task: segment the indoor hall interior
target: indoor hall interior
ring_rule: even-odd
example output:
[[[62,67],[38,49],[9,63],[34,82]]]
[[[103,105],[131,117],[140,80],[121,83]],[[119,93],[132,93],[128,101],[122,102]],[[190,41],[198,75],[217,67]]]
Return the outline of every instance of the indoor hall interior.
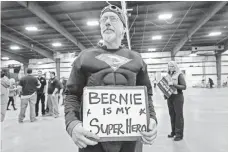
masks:
[[[156,116],[147,109],[146,115],[151,117],[157,130],[157,137],[153,140],[152,145],[137,143],[135,152],[148,152],[152,151],[161,152],[228,152],[228,146],[228,60],[228,1],[222,1],[81,1],[1,1],[1,8],[1,131],[1,152],[42,152],[78,151],[78,147],[74,142],[69,134],[71,127],[76,122],[72,119],[66,128],[66,119],[64,113],[65,106],[72,106],[64,99],[68,93],[67,83],[74,83],[73,87],[78,87],[86,78],[89,85],[100,86],[107,85],[118,85],[124,89],[116,89],[114,94],[123,93],[125,89],[124,85],[133,86],[142,82],[146,89],[145,110],[152,102]],[[38,88],[34,87],[31,94],[29,90],[23,89],[24,79],[31,75],[33,81],[37,82]],[[113,50],[109,48],[105,35],[106,31],[110,37],[117,41],[120,45]],[[174,113],[182,114],[180,120],[175,122],[182,127],[182,132],[177,127],[172,131],[171,123],[174,125]],[[99,80],[99,70],[103,71],[103,66],[110,69],[111,73],[104,76],[103,80]],[[172,97],[179,95],[176,106],[183,101],[183,112],[179,109],[175,109]],[[77,76],[79,60],[84,72],[89,72],[81,77]],[[107,124],[120,120],[125,117],[107,117]],[[148,77],[137,77],[142,69]],[[138,124],[145,120],[151,123],[151,119],[138,119]],[[131,71],[124,75],[119,74],[126,69]],[[23,113],[27,102],[29,102],[24,118]],[[128,50],[131,55],[119,52]],[[151,94],[151,85],[153,102],[148,98]],[[102,30],[106,26],[111,28],[109,30]],[[125,35],[120,43],[121,35]],[[183,94],[184,100],[179,101]],[[95,52],[94,57],[89,52]],[[25,99],[35,97],[30,101]],[[142,64],[138,67],[139,59]],[[35,98],[40,98],[38,103]],[[127,138],[133,140],[132,136]],[[136,116],[136,112],[131,114]],[[179,134],[179,139],[175,140]],[[102,112],[101,107],[98,111]]]

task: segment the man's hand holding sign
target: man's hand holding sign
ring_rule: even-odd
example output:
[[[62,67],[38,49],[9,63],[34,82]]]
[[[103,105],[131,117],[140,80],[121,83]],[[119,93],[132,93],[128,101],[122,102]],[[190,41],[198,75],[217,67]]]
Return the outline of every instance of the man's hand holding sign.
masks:
[[[83,106],[83,128],[82,123],[78,123],[74,129],[72,134],[74,141],[80,148],[84,148],[88,145],[96,145],[100,141],[129,141],[140,140],[144,144],[152,144],[157,135],[156,122],[153,118],[149,118],[148,111],[147,95],[146,92],[145,87],[130,87],[122,88],[114,87],[88,87],[84,89]]]

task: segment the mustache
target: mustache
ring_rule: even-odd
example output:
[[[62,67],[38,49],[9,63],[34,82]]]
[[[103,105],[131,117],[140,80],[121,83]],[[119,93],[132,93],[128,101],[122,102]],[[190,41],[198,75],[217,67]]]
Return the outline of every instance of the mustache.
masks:
[[[114,32],[114,30],[110,28],[107,28],[102,31],[104,32],[108,30],[110,30]]]

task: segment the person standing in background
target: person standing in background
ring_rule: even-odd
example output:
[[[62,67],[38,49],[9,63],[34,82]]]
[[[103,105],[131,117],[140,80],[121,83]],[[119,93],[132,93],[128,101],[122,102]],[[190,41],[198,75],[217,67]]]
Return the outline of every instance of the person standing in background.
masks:
[[[7,106],[7,110],[11,110],[9,108],[9,106],[12,101],[12,104],[11,104],[14,110],[17,110],[17,108],[15,108],[15,99],[17,92],[16,93],[17,89],[15,85],[15,79],[11,78],[13,79],[10,79],[9,95],[8,105]]]
[[[21,107],[19,117],[19,123],[22,123],[24,118],[25,118],[26,109],[29,102],[30,108],[30,121],[32,122],[36,121],[35,114],[35,107],[37,96],[37,88],[40,88],[41,85],[36,77],[32,76],[32,69],[28,67],[27,72],[28,75],[21,78],[19,82],[19,84],[22,88],[21,101]]]
[[[214,83],[212,79],[210,78],[208,79],[210,88],[213,88]]]
[[[38,71],[38,79],[41,85],[41,87],[37,89],[37,99],[35,108],[36,116],[36,118],[39,114],[39,102],[41,99],[41,103],[42,109],[41,109],[42,111],[42,116],[46,115],[45,114],[45,100],[46,84],[46,80],[42,75],[42,71]]]
[[[48,93],[47,102],[49,110],[49,113],[45,116],[54,116],[55,118],[59,117],[58,101],[58,97],[61,89],[62,89],[62,86],[60,82],[55,76],[55,72],[50,72],[50,78],[48,82]]]
[[[8,95],[9,93],[8,88],[10,87],[10,83],[8,77],[6,77],[6,75],[5,71],[1,71],[1,122],[3,122],[5,117],[7,107]]]
[[[65,77],[63,77],[62,80],[62,84],[63,88],[62,93],[62,105],[64,105],[65,100],[64,102],[65,98],[66,85],[67,81]]]
[[[183,139],[184,124],[183,109],[184,100],[183,91],[181,90],[186,90],[186,83],[183,75],[178,67],[177,63],[174,61],[170,61],[168,64],[168,76],[170,77],[170,81],[168,82],[170,86],[173,86],[177,89],[175,91],[167,100],[169,112],[171,123],[171,127],[172,131],[171,134],[168,135],[169,138],[171,138],[175,136],[174,141],[178,141]]]

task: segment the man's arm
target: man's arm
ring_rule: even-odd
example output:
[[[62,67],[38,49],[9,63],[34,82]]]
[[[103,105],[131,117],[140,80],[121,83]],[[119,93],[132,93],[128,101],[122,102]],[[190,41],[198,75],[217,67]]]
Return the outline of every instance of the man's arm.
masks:
[[[143,66],[139,73],[138,73],[136,81],[136,85],[139,86],[145,86],[147,87],[148,99],[148,104],[150,116],[150,118],[152,118],[157,122],[156,114],[154,109],[152,97],[153,93],[152,94],[152,89],[148,74],[147,70],[147,66],[145,62],[143,60]]]
[[[37,88],[40,88],[41,86],[41,84],[39,80],[37,78],[36,80],[36,84]]]
[[[83,89],[86,83],[86,78],[82,71],[81,70],[81,65],[80,56],[78,56],[78,57],[74,62],[72,66],[72,68],[69,79],[68,79],[66,87],[66,91],[65,106],[65,121],[67,132],[68,132],[70,136],[72,136],[72,132],[74,127],[79,123],[81,122],[80,119],[81,100],[81,97],[83,93]]]
[[[44,87],[43,92],[45,95],[47,87],[46,83],[46,79],[44,77],[44,81],[43,84],[44,82]]]

